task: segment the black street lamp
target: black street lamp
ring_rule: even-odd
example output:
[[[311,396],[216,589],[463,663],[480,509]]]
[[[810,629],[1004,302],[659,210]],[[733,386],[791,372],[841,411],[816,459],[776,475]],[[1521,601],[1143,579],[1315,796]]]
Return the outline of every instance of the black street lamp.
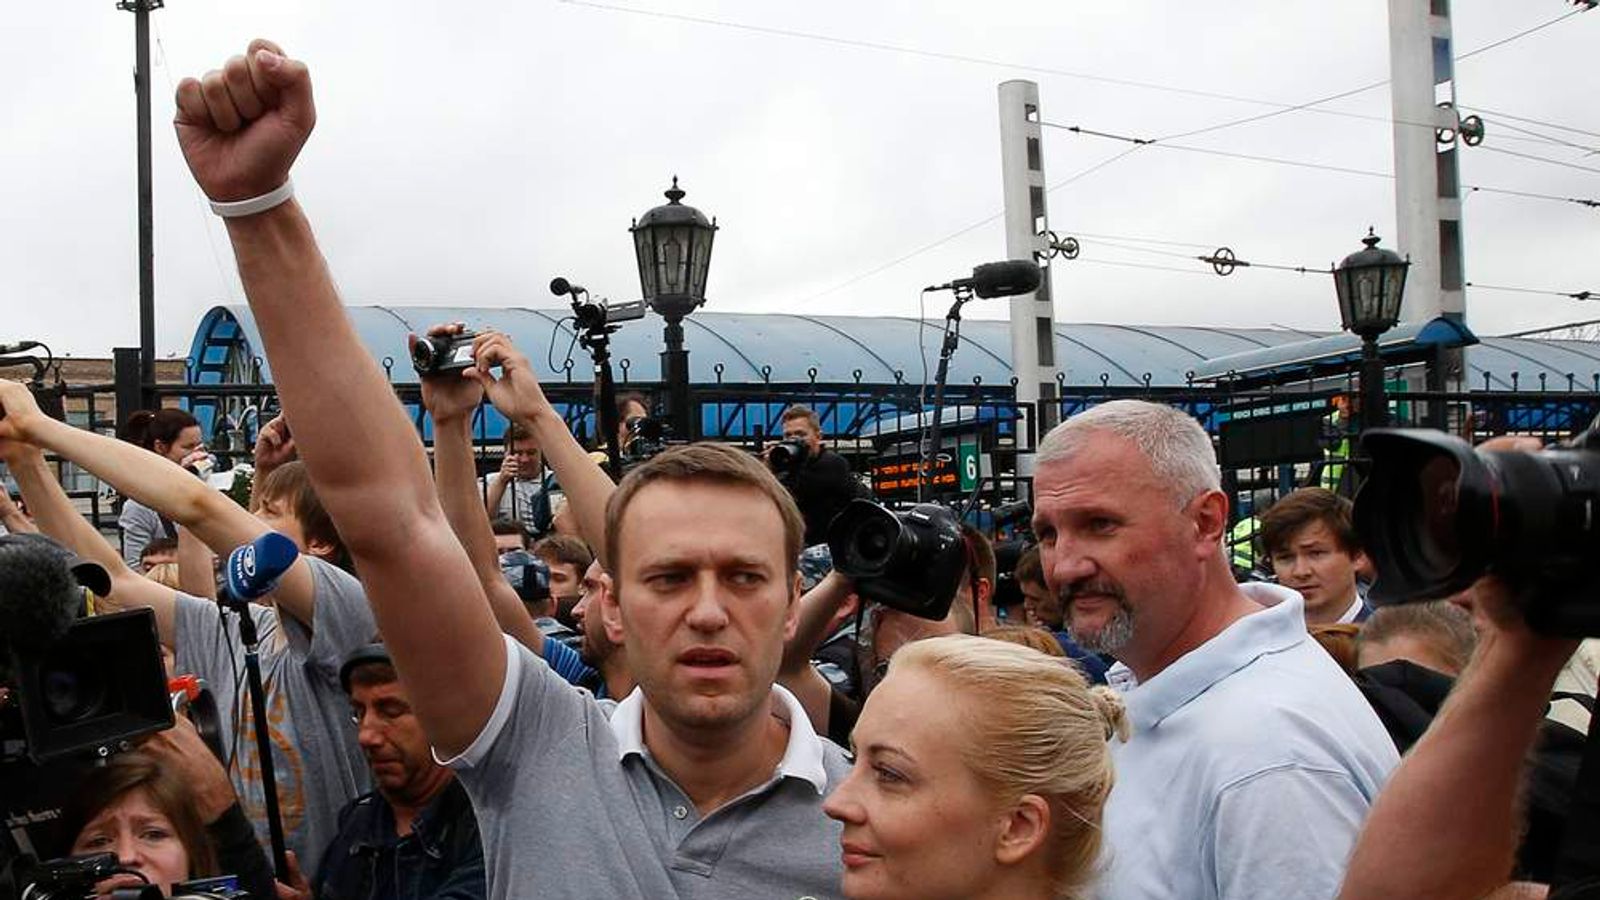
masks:
[[[1361,396],[1361,427],[1365,429],[1384,426],[1388,417],[1384,386],[1384,368],[1378,352],[1377,339],[1398,323],[1405,280],[1410,263],[1391,250],[1377,248],[1380,239],[1369,227],[1369,235],[1362,240],[1366,248],[1350,255],[1333,270],[1343,328],[1362,337]]]
[[[682,319],[705,302],[704,294],[714,236],[718,226],[696,208],[679,203],[685,195],[673,176],[672,187],[664,193],[669,202],[648,211],[631,224],[644,302],[665,320],[664,336],[665,348],[661,355],[661,368],[668,392],[668,418],[676,436],[690,440],[695,436],[690,413],[688,352],[684,348]]]

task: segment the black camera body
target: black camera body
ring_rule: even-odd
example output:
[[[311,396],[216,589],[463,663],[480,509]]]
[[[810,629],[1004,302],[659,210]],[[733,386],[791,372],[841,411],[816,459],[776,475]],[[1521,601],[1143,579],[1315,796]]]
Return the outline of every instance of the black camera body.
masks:
[[[798,438],[787,438],[773,444],[768,455],[769,466],[775,471],[781,473],[791,473],[797,471],[810,457],[810,446],[805,440]]]
[[[910,615],[935,621],[945,619],[967,565],[967,551],[958,520],[952,510],[936,504],[920,504],[898,514],[875,502],[855,498],[828,525],[828,543],[835,569],[852,579],[861,596]]]
[[[1600,636],[1600,582],[1594,568],[1600,557],[1600,434],[1595,423],[1569,444],[1536,452],[1480,450],[1441,432],[1415,429],[1375,429],[1362,436],[1362,450],[1372,461],[1371,473],[1356,499],[1354,517],[1366,553],[1373,559],[1378,577],[1370,596],[1380,604],[1436,600],[1466,589],[1482,575],[1495,574],[1508,583],[1530,627],[1548,634],[1581,637]]]
[[[450,371],[460,371],[475,365],[471,346],[478,334],[468,329],[456,335],[445,337],[423,336],[417,337],[411,347],[411,360],[414,368],[420,376],[434,375]]]
[[[129,871],[122,868],[115,853],[105,852],[55,859],[35,865],[22,874],[27,886],[20,895],[31,900],[71,900],[95,895],[94,887],[97,883],[118,873]],[[237,876],[228,875],[188,881],[173,885],[171,900],[183,900],[187,898],[225,900],[248,898],[249,894],[240,887]],[[140,887],[117,889],[110,894],[111,900],[167,900],[167,895],[159,886],[147,884]]]
[[[646,312],[646,305],[643,300],[612,304],[605,302],[577,298],[575,295],[571,304],[576,323],[580,329],[591,330],[599,330],[618,325],[624,322],[642,319]]]
[[[629,419],[627,423],[627,437],[621,449],[621,459],[626,464],[635,464],[649,459],[666,449],[672,437],[672,425],[663,419],[647,416],[638,416]]]
[[[502,555],[500,562],[502,570],[519,598],[526,604],[540,603],[550,598],[550,569],[545,561],[532,553],[519,549]]]

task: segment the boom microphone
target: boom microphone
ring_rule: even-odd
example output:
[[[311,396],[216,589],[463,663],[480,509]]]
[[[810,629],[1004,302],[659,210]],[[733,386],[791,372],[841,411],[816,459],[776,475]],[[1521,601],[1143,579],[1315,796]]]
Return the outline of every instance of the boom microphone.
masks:
[[[270,531],[252,541],[233,550],[229,555],[225,569],[226,589],[237,601],[246,602],[258,599],[274,590],[278,581],[299,556],[299,550],[292,540],[281,533]]]
[[[566,278],[557,276],[550,283],[550,289],[552,293],[558,296],[571,295],[575,297],[581,294],[587,294],[586,289],[581,286],[571,284]]]
[[[1032,262],[1022,260],[1009,260],[974,266],[972,277],[957,279],[942,285],[927,287],[927,291],[971,289],[978,298],[986,299],[1030,293],[1038,289],[1041,282],[1040,268]]]
[[[25,340],[20,342],[10,343],[0,343],[0,355],[7,355],[19,353],[40,348],[44,346],[40,341]]]

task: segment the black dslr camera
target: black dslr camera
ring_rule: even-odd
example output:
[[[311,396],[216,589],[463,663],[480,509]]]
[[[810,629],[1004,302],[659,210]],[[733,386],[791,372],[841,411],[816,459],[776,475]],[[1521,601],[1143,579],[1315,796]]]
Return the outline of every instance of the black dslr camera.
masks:
[[[460,371],[475,365],[471,346],[478,334],[468,329],[456,335],[444,337],[418,336],[411,347],[411,361],[418,375],[427,376],[449,371]]]
[[[777,473],[791,473],[798,470],[806,462],[810,455],[810,446],[801,438],[789,438],[774,443],[769,451],[768,460],[769,466]]]
[[[1459,439],[1434,431],[1415,429],[1375,429],[1362,436],[1362,449],[1372,461],[1371,473],[1355,500],[1355,525],[1379,575],[1370,596],[1379,603],[1415,602],[1442,598],[1463,590],[1485,574],[1497,574],[1509,584],[1529,626],[1547,634],[1581,637],[1600,636],[1600,583],[1594,568],[1600,557],[1600,422],[1600,418],[1567,444],[1537,452],[1477,450]]]
[[[959,524],[952,510],[935,504],[920,504],[898,514],[871,500],[851,500],[828,526],[828,543],[835,569],[852,578],[860,595],[896,610],[930,620],[942,620],[947,615],[967,564],[967,550]]]

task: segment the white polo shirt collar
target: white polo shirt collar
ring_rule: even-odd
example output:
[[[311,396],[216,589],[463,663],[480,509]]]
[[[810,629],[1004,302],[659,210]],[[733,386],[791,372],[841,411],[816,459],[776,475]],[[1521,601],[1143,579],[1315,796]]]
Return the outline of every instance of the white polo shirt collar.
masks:
[[[797,699],[784,687],[774,684],[771,692],[776,700],[774,714],[788,725],[789,735],[785,751],[777,769],[777,777],[792,777],[808,782],[821,794],[826,792],[828,785],[822,741],[813,730],[807,715]],[[644,697],[642,688],[637,688],[618,704],[608,720],[617,745],[617,757],[619,762],[634,754],[649,757],[643,738]]]
[[[1157,674],[1127,693],[1126,701],[1130,722],[1136,731],[1149,730],[1220,681],[1264,655],[1285,650],[1309,638],[1305,628],[1302,597],[1296,592],[1276,585],[1246,582],[1239,587],[1251,600],[1268,608],[1237,620],[1217,635],[1184,655]]]

